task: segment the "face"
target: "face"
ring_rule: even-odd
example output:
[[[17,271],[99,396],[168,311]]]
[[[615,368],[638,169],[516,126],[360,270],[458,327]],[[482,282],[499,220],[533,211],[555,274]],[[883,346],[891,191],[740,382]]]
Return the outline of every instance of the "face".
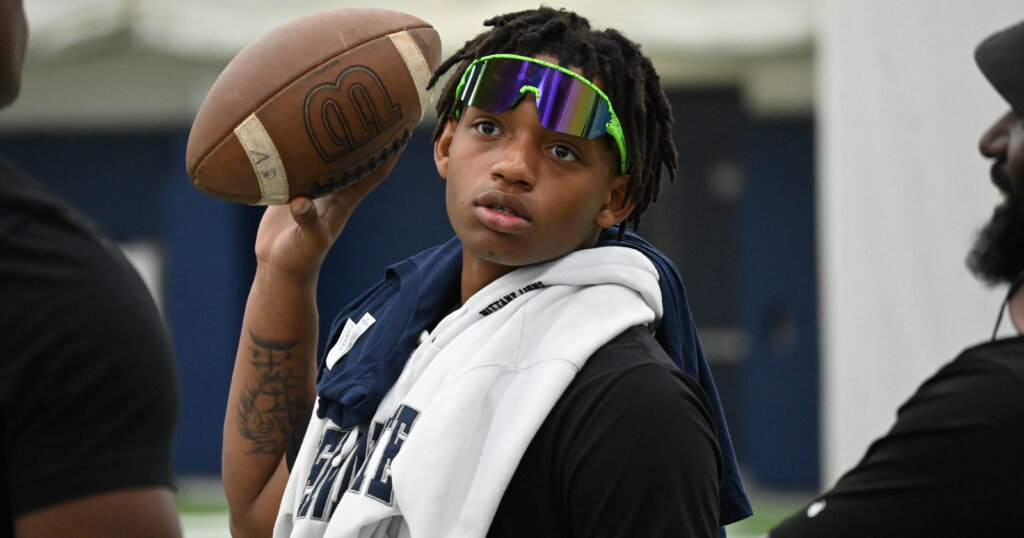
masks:
[[[5,106],[13,102],[19,92],[26,45],[28,35],[27,24],[23,9],[22,0],[0,0],[0,107]]]
[[[587,139],[548,130],[539,123],[534,98],[529,93],[512,108],[499,114],[492,114],[474,107],[466,107],[459,120],[450,120],[435,145],[435,157],[440,175],[447,180],[446,201],[449,218],[463,245],[463,272],[473,272],[490,281],[518,267],[552,260],[578,249],[593,246],[601,230],[626,218],[633,207],[632,203],[623,204],[629,177],[619,174],[618,153],[605,137]]]
[[[1024,268],[1024,121],[1015,111],[1010,111],[989,128],[980,140],[979,147],[982,154],[994,160],[991,171],[992,181],[1005,197],[1005,201],[997,206],[990,221],[982,228],[968,257],[968,266],[976,276],[991,284],[1012,282]]]

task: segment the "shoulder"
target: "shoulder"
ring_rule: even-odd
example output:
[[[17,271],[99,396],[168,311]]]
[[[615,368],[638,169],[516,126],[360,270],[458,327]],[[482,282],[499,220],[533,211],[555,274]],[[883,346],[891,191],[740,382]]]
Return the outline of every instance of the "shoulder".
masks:
[[[626,400],[631,404],[626,409],[639,410],[646,406],[663,409],[667,402],[675,402],[706,416],[710,424],[714,424],[712,407],[709,398],[696,380],[681,371],[671,360],[651,333],[640,325],[629,329],[614,338],[595,352],[579,372],[566,391],[566,397],[573,398],[579,393],[599,394],[601,399]]]
[[[1024,384],[1024,335],[980,344],[965,350],[947,367],[952,368],[980,371],[984,370],[1003,373],[1008,375],[1011,381]]]
[[[7,288],[5,295],[16,297],[30,295],[35,298],[46,297],[47,301],[36,301],[35,309],[54,305],[54,315],[68,314],[65,302],[78,301],[90,311],[101,310],[107,303],[118,303],[117,309],[129,307],[133,314],[143,311],[146,322],[151,320],[152,299],[138,274],[113,241],[92,221],[79,213],[43,186],[23,174],[6,161],[0,158],[0,247],[4,255],[0,258],[0,286]],[[97,319],[82,319],[96,323]]]
[[[40,211],[52,206],[56,199],[46,191],[43,187],[16,168],[8,161],[0,156],[0,244],[20,226],[27,219]]]
[[[709,399],[696,382],[676,368],[645,328],[636,326],[619,335],[593,354],[556,404],[528,448],[503,503],[528,506],[544,491],[556,506],[564,508],[578,536],[709,536],[717,532],[723,464]]]
[[[644,327],[634,327],[617,336],[593,354],[567,388],[551,412],[544,427],[549,432],[561,432],[564,440],[594,446],[605,446],[606,440],[618,450],[667,451],[685,450],[694,452],[693,457],[717,462],[713,467],[722,467],[713,411],[708,397],[695,380],[678,369],[671,361],[651,334]],[[612,432],[620,439],[645,439],[646,443],[637,443],[630,447],[606,438]]]
[[[890,432],[874,441],[860,462],[803,512],[791,516],[772,531],[771,536],[862,536],[882,533],[908,535],[1016,535],[1024,521],[1017,507],[1024,503],[1024,496],[1018,484],[1024,479],[1024,462],[1020,457],[1024,444],[1024,338],[1011,338],[968,348],[920,385],[915,394],[900,407]]]
[[[877,447],[899,447],[913,451],[938,448],[922,441],[919,446],[909,442],[921,439],[923,432],[930,432],[949,447],[965,443],[964,449],[991,443],[987,450],[1000,452],[1024,450],[1024,431],[1019,427],[1024,421],[1024,336],[983,344],[967,349],[921,384],[913,395],[899,408],[896,421],[891,431]],[[986,457],[969,463],[978,467],[986,467]],[[943,454],[936,454],[937,459],[945,459]],[[963,469],[967,463],[961,463],[956,467]]]
[[[144,283],[116,246],[92,223],[7,164],[0,161],[0,296],[6,300],[0,312],[0,351],[3,355],[0,394],[4,403],[15,402],[5,408],[7,436],[18,441],[5,446],[9,459],[21,462],[8,478],[18,495],[11,502],[16,514],[84,495],[126,487],[171,485],[170,450],[178,403],[177,376],[169,334]],[[62,447],[60,457],[37,448],[41,446]]]
[[[110,238],[91,220],[78,212],[53,192],[24,174],[8,162],[0,158],[0,246],[3,250],[0,269],[9,272],[4,274],[8,282],[30,276],[37,280],[50,279],[79,286],[84,275],[117,289],[133,290],[134,281],[124,279],[130,273],[137,277],[133,269]],[[54,268],[60,271],[41,271],[46,268]]]
[[[900,408],[900,417],[910,419],[921,413],[940,413],[947,421],[956,420],[957,416],[984,416],[987,423],[994,424],[1001,418],[1008,421],[1024,420],[1024,337],[1017,337],[982,344],[966,349],[955,359],[942,367],[931,377],[921,384],[914,396]],[[948,405],[955,401],[957,406]]]
[[[0,327],[4,328],[0,344],[6,356],[5,369],[22,368],[51,375],[43,378],[85,385],[84,379],[96,379],[103,368],[111,368],[111,375],[137,375],[142,379],[160,379],[162,388],[174,390],[175,373],[169,335],[152,297],[138,273],[114,242],[93,223],[45,189],[0,159],[0,295],[8,299],[0,313]]]

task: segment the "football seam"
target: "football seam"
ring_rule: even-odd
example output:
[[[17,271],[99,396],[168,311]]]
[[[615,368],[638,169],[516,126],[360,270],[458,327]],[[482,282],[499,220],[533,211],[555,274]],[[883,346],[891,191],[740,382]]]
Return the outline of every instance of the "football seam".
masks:
[[[255,104],[241,120],[232,126],[231,130],[216,144],[214,145],[199,158],[195,167],[195,172],[197,173],[208,157],[229,140],[231,139],[235,129],[251,115],[255,114],[261,107],[271,100],[283,90],[308,74],[308,70],[281,85],[265,99]],[[435,29],[429,24],[425,26],[420,26],[401,28],[367,39],[354,45],[349,46],[344,52],[330,56],[320,62],[314,69],[327,63],[331,60],[345,54],[354,49],[362,46],[370,42],[387,37],[392,34],[411,30],[426,29]]]
[[[193,180],[193,185],[199,190],[203,192],[214,193],[228,197],[236,199],[244,198],[248,198],[252,196],[230,192],[227,192],[206,186],[205,184],[201,184]],[[256,205],[251,203],[248,205]]]
[[[315,198],[326,195],[355,183],[372,173],[407,146],[412,136],[412,130],[406,129],[400,138],[393,139],[390,147],[385,147],[376,157],[372,156],[366,162],[366,166],[357,166],[352,173],[344,173],[338,178],[329,177],[323,186],[319,181],[312,182],[310,190],[310,198]]]

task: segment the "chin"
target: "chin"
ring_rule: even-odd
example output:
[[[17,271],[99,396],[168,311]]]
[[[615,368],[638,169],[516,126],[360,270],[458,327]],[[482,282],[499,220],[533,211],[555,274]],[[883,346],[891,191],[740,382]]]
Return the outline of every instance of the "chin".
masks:
[[[990,285],[994,285],[1012,282],[1024,269],[1024,196],[1014,192],[1009,195],[1004,202],[997,206],[990,221],[979,231],[967,258],[967,266],[975,276]]]
[[[467,243],[463,241],[463,248],[474,257],[489,264],[506,268],[512,270],[522,267],[543,263],[559,258],[572,251],[556,254],[528,249],[518,248],[520,245],[497,245],[493,243],[482,245],[477,248],[467,247]]]
[[[3,84],[0,84],[0,108],[6,107],[15,101],[19,94],[20,90],[20,85],[16,83],[7,85]]]

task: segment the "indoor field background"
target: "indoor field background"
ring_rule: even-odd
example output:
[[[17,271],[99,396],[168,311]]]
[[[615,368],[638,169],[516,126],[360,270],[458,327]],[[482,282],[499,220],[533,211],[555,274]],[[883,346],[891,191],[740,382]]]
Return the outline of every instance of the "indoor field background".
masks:
[[[841,0],[571,0],[561,4],[589,17],[597,27],[614,26],[642,45],[655,62],[673,107],[680,158],[680,180],[668,187],[639,230],[679,265],[705,349],[709,355],[756,516],[729,528],[730,536],[756,537],[836,480],[891,423],[896,409],[923,378],[966,346],[988,337],[1002,296],[974,281],[961,263],[975,231],[998,201],[976,139],[1006,107],[973,64],[973,47],[986,35],[1024,18],[1024,6],[1013,0],[919,0],[846,2]],[[254,267],[251,244],[261,209],[218,201],[194,190],[184,170],[184,153],[192,118],[217,74],[243,46],[279,23],[321,9],[361,5],[341,0],[24,0],[32,34],[22,93],[16,104],[0,113],[0,153],[66,197],[120,241],[150,285],[174,337],[183,402],[175,447],[181,512],[188,537],[226,536],[226,511],[219,479],[221,427],[241,314]],[[436,119],[428,114],[392,175],[358,210],[325,266],[319,295],[322,322],[382,274],[382,267],[450,237],[440,184],[431,159],[430,130]],[[487,16],[537,5],[524,1],[398,1],[372,4],[418,15],[438,28],[447,54],[478,31]]]

